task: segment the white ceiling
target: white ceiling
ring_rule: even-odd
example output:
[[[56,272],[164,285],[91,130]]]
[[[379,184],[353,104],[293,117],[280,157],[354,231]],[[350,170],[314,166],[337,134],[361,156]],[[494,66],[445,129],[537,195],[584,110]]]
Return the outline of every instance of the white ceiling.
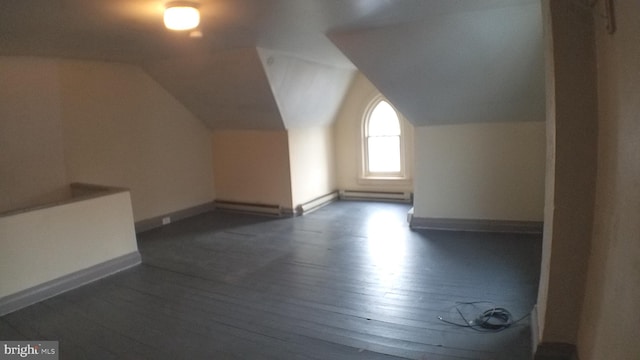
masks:
[[[235,129],[280,130],[284,129],[284,124],[259,57],[255,48],[246,48],[221,51],[194,57],[178,57],[150,62],[143,66],[148,73],[211,129]]]
[[[324,35],[328,31],[343,29],[362,29],[429,18],[448,13],[503,7],[508,5],[529,3],[533,0],[194,0],[199,6],[202,16],[200,29],[204,36],[200,39],[190,39],[186,33],[177,33],[164,29],[162,19],[165,0],[1,0],[0,5],[0,54],[49,55],[64,57],[116,60],[134,62],[175,55],[177,52],[190,51],[207,52],[256,46],[293,53],[318,62],[345,65],[349,63]]]
[[[490,39],[480,61],[486,63],[492,60],[486,56],[494,47],[504,55],[508,44],[499,41],[515,41],[533,30],[538,37],[540,28],[522,27],[518,20],[503,19],[510,14],[500,9],[537,4],[539,0],[197,0],[202,16],[201,26],[202,38],[190,38],[187,33],[174,32],[164,29],[162,19],[165,0],[0,0],[0,55],[24,55],[128,62],[140,65],[198,116],[212,127],[280,128],[299,125],[308,120],[297,119],[295,114],[308,114],[313,109],[301,109],[286,99],[288,89],[300,89],[305,76],[312,74],[332,74],[340,84],[351,78],[355,63],[391,100],[403,98],[411,99],[395,105],[412,120],[413,106],[405,104],[419,100],[405,96],[412,91],[436,93],[435,85],[442,87],[443,78],[430,85],[431,75],[440,74],[444,77],[452,72],[452,64],[464,66],[464,58],[473,57],[474,41],[482,41],[481,34],[468,34],[467,51],[457,51],[459,39],[466,39],[465,31],[477,29],[478,22],[488,21],[502,24],[498,39]],[[289,83],[284,87],[274,86],[257,51],[258,47],[281,55],[295,69],[305,69],[298,84]],[[407,58],[395,66],[442,67],[425,69],[423,76],[407,81],[405,86],[388,86],[397,51],[406,52]],[[501,64],[521,60],[539,49],[521,45],[513,48],[517,52],[524,51],[521,56],[508,56]],[[504,86],[504,93],[520,92],[524,82],[502,81],[495,86]],[[457,86],[466,78],[478,82],[476,70],[461,72]],[[293,119],[282,119],[281,104],[288,104]],[[429,61],[427,48],[442,53],[436,61]],[[509,74],[522,68],[506,64]],[[517,38],[508,36],[512,29],[519,29]],[[456,17],[463,19],[444,26],[439,26]],[[454,88],[441,96],[456,96]],[[495,12],[501,16],[475,16]],[[177,76],[190,67],[185,78]],[[291,57],[304,61],[291,64]],[[286,76],[295,82],[295,72]],[[327,66],[344,70],[328,71]],[[327,33],[338,34],[329,40]],[[475,25],[464,27],[467,20]],[[273,95],[273,89],[279,89],[280,93]],[[327,82],[316,81],[326,87]],[[497,87],[491,91],[502,93]],[[457,103],[444,101],[449,106]]]
[[[428,125],[477,122],[542,121],[545,117],[543,40],[541,8],[539,2],[529,4],[446,14],[434,18],[370,29],[337,32],[329,35],[334,42],[387,98],[415,125]]]

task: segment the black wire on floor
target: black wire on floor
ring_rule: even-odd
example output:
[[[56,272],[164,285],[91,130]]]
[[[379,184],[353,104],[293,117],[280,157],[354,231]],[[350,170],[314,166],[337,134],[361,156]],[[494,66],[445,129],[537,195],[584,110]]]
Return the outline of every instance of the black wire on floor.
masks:
[[[448,320],[439,315],[438,320],[451,325],[467,328],[482,332],[498,332],[506,329],[528,317],[531,314],[529,313],[518,319],[514,320],[513,316],[510,311],[503,307],[497,307],[494,303],[487,301],[476,301],[472,302],[457,302],[449,311],[455,309],[459,317],[459,321]],[[484,311],[480,310],[478,315],[472,318],[465,316],[463,311],[468,307],[472,307],[477,311],[479,304],[491,304],[491,306]]]

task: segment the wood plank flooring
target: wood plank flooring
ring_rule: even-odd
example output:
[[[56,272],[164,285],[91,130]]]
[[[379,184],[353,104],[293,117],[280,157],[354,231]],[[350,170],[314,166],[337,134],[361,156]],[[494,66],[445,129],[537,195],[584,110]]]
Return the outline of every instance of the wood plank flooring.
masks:
[[[59,340],[61,359],[396,359],[401,358],[438,360],[471,359],[512,360],[531,359],[529,318],[525,318],[510,328],[498,333],[484,333],[443,323],[437,316],[460,322],[454,307],[456,302],[489,301],[509,309],[517,319],[529,313],[535,303],[540,262],[541,238],[536,235],[525,235],[424,231],[410,231],[406,222],[407,204],[359,202],[336,202],[303,217],[281,219],[242,214],[211,212],[138,235],[143,264],[139,266],[0,318],[0,340]]]

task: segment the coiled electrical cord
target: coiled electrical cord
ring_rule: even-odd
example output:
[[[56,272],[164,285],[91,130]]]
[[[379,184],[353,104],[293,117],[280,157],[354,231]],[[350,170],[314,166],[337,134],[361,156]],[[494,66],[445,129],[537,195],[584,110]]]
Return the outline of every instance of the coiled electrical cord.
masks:
[[[469,328],[477,331],[486,332],[497,332],[502,331],[519,322],[530,315],[530,312],[515,321],[512,315],[506,308],[495,306],[492,302],[486,301],[477,301],[475,302],[458,302],[453,307],[456,311],[463,322],[458,322],[444,319],[442,316],[438,316],[439,320],[445,323],[461,327]],[[461,308],[471,306],[475,307],[476,309],[478,304],[492,304],[493,306],[483,311],[472,320],[470,320],[468,316],[465,316]]]

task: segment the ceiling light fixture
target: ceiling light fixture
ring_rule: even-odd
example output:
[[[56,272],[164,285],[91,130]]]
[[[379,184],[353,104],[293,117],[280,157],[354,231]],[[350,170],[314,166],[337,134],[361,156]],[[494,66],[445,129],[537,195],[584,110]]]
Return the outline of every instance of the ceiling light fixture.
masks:
[[[164,15],[164,24],[168,29],[180,31],[194,29],[199,25],[200,19],[200,14],[194,3],[179,1],[181,2],[170,2],[166,4]]]

